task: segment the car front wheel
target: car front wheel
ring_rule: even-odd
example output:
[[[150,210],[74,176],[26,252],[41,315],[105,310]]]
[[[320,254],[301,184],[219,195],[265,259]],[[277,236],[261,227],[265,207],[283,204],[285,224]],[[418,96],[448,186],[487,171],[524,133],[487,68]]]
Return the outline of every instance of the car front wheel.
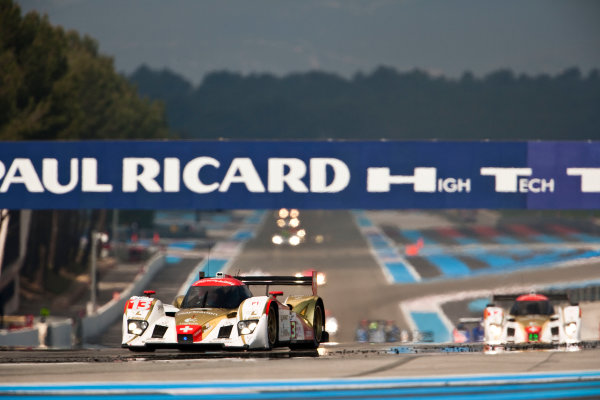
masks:
[[[270,307],[268,314],[267,327],[267,351],[273,348],[277,342],[278,325],[277,314],[274,307]]]

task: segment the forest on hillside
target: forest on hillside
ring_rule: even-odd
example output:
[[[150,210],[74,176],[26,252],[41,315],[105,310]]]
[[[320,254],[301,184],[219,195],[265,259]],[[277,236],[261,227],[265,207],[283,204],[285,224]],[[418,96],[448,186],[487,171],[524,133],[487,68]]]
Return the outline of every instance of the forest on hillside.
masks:
[[[11,0],[0,0],[0,140],[43,140],[136,139],[167,138],[171,136],[166,121],[162,103],[141,98],[132,84],[115,70],[112,59],[99,53],[98,44],[94,39],[50,24],[47,17],[34,12],[22,15],[20,7]],[[87,270],[91,240],[85,240],[93,229],[106,231],[110,215],[110,210],[50,210],[32,211],[27,250],[21,272],[21,284],[30,288],[32,292],[64,289],[58,282],[65,277]],[[2,216],[10,221],[3,262],[5,267],[19,257],[19,210],[11,210]],[[4,295],[0,290],[0,307]]]
[[[226,138],[237,139],[376,139],[517,140],[587,140],[600,138],[600,72],[595,69],[584,75],[576,66],[554,76],[544,75],[533,76],[517,75],[510,70],[502,69],[479,78],[468,72],[458,79],[430,75],[420,70],[401,72],[389,67],[380,67],[367,74],[359,73],[350,79],[323,72],[306,72],[279,77],[268,74],[245,75],[224,71],[208,74],[196,88],[183,77],[169,70],[154,70],[142,65],[129,78],[137,87],[140,94],[154,100],[161,100],[165,104],[169,126],[183,138],[204,139]]]

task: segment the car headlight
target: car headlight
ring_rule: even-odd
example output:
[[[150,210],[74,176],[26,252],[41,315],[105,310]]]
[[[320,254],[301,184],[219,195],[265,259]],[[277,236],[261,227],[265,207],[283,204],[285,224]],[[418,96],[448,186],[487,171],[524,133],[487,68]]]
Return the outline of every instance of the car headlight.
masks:
[[[274,235],[272,238],[273,245],[274,244],[279,245],[283,243],[283,238],[279,235]]]
[[[148,323],[147,321],[139,320],[128,320],[128,333],[138,335],[142,335],[147,328],[148,327]]]
[[[300,238],[298,236],[294,235],[295,236],[291,236],[289,240],[290,245],[295,246],[299,244],[300,242]]]
[[[575,322],[571,322],[565,326],[565,334],[571,338],[575,336],[577,331],[577,325]]]
[[[238,325],[238,331],[240,335],[245,335],[253,333],[257,326],[259,321],[257,320],[245,320],[243,321],[239,321],[237,327]]]

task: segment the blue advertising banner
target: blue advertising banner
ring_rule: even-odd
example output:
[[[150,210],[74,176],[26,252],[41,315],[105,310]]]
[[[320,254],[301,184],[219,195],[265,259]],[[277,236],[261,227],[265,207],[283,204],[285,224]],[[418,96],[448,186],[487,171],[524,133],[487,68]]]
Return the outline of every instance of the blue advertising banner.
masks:
[[[388,141],[96,141],[54,142],[4,142],[0,147],[0,208],[17,209],[76,209],[80,208],[135,209],[273,209],[283,207],[314,209],[486,208],[493,209],[597,209],[600,205],[600,142],[488,142]]]

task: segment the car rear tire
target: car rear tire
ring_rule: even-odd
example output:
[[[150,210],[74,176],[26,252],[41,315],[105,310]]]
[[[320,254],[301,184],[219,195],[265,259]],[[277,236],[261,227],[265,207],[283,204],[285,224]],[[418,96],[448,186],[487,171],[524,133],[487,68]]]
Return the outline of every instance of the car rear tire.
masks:
[[[315,308],[313,319],[313,348],[317,348],[320,344],[322,340],[324,329],[324,314],[320,304],[317,304]]]
[[[324,336],[325,331],[324,330],[324,315],[322,307],[322,303],[318,302],[315,308],[313,315],[313,322],[312,326],[313,330],[313,337],[312,341],[301,343],[297,343],[290,345],[290,349],[294,350],[301,349],[317,349],[319,346]]]

